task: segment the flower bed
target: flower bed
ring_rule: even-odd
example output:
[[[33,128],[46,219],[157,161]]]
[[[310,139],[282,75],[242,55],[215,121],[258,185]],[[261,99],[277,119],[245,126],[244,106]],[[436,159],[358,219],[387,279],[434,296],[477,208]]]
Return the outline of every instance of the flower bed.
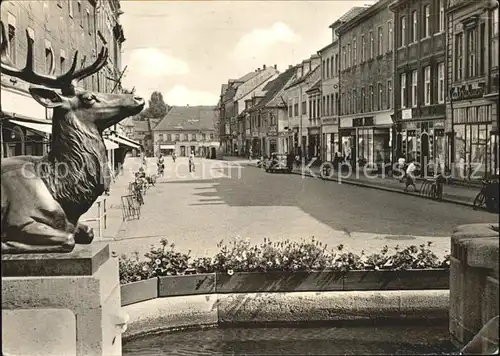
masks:
[[[440,260],[431,250],[431,242],[417,246],[411,246],[404,248],[395,247],[391,254],[387,245],[378,252],[367,254],[363,252],[360,255],[345,251],[342,244],[333,249],[311,237],[310,241],[293,242],[288,240],[276,242],[265,239],[260,245],[251,245],[247,240],[235,239],[228,244],[221,242],[217,245],[221,250],[213,257],[192,258],[189,253],[176,251],[174,244],[169,244],[166,240],[162,240],[159,247],[152,246],[142,259],[137,253],[129,257],[122,255],[119,262],[120,266],[120,280],[122,284],[158,277],[214,273],[222,273],[229,276],[241,272],[304,272],[341,273],[351,271],[374,271],[381,270],[404,271],[410,270],[449,269],[449,254]]]

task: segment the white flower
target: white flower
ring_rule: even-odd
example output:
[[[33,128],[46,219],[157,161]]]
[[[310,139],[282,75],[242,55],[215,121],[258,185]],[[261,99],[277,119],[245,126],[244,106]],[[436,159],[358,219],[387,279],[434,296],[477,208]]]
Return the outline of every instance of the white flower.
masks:
[[[148,269],[148,267],[147,266],[143,266],[142,269],[143,271],[147,271]]]
[[[235,273],[234,272],[232,269],[229,269],[227,272],[228,275],[231,276]]]
[[[161,260],[160,259],[156,259],[155,263],[158,265],[162,264],[161,263]]]

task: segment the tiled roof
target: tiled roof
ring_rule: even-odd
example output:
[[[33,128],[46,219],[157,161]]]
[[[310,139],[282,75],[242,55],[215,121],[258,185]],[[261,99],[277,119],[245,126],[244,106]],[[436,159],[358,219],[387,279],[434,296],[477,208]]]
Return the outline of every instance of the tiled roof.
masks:
[[[314,73],[319,70],[320,66],[316,66],[315,68],[311,70],[307,73],[301,77],[291,82],[286,88],[287,89],[288,89],[300,83],[304,82],[308,78]]]
[[[254,110],[264,107],[272,102],[277,95],[285,86],[291,79],[295,75],[296,67],[288,68],[284,73],[280,74],[277,78],[272,81],[268,82],[263,89],[267,92],[264,97],[257,105],[251,109]]]
[[[340,25],[349,21],[357,16],[367,9],[370,5],[366,5],[366,6],[357,7],[353,7],[349,10],[332,24],[330,27],[333,27],[337,25]]]
[[[156,131],[186,131],[209,130],[214,130],[215,114],[216,106],[173,106],[167,114],[153,130]]]
[[[252,78],[260,72],[257,72],[253,71],[248,73],[236,80],[236,82],[240,82],[244,83],[245,82]]]
[[[134,121],[134,127],[135,131],[148,131],[150,130],[149,125],[149,123],[146,118],[146,120],[144,121]]]

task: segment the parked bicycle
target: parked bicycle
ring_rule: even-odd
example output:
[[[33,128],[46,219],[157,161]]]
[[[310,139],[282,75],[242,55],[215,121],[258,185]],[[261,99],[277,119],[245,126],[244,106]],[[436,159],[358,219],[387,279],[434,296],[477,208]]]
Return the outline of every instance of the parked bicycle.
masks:
[[[482,180],[482,187],[480,191],[477,195],[474,200],[473,206],[474,210],[481,208],[486,208],[489,212],[499,213],[499,180]]]

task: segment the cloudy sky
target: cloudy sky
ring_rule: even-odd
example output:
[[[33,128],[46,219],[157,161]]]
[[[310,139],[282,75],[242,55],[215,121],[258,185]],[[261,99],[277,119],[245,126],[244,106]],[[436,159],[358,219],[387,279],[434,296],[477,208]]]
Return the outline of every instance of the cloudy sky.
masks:
[[[123,83],[128,88],[136,87],[136,93],[148,98],[155,89],[161,91],[169,105],[216,105],[222,84],[230,78],[236,78],[265,64],[269,66],[277,64],[280,71],[284,70],[291,64],[297,64],[330,42],[331,32],[328,26],[353,6],[367,4],[374,1],[189,1],[127,0],[121,2],[124,13],[121,19],[126,39],[123,49],[122,66],[129,65]]]

